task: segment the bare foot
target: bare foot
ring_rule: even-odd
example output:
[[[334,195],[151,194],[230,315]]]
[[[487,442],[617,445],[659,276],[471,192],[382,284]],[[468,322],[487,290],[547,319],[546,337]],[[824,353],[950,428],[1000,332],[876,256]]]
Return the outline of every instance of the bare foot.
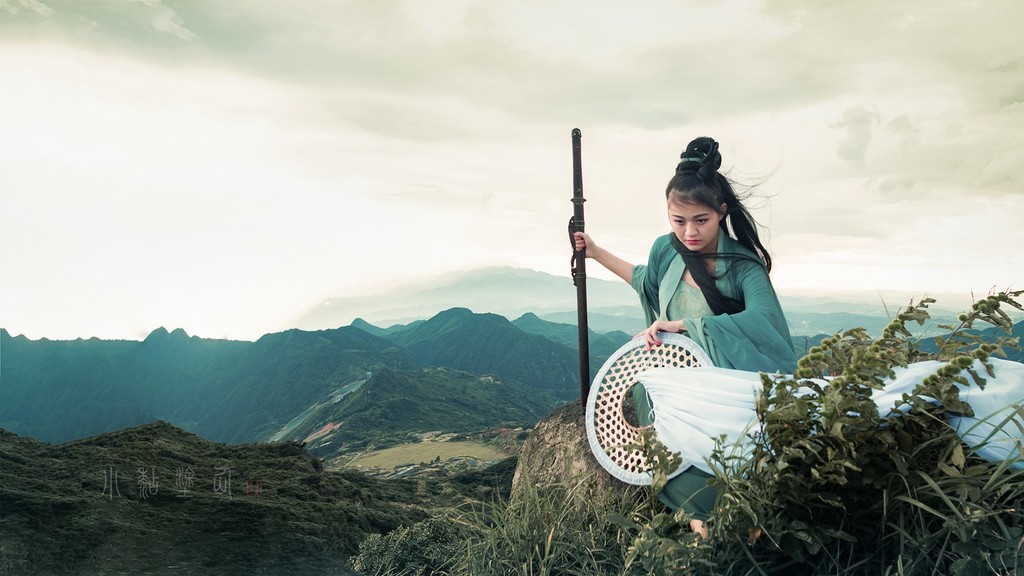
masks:
[[[700,534],[703,539],[707,539],[709,535],[708,530],[703,521],[695,519],[690,521],[690,527],[692,531]]]

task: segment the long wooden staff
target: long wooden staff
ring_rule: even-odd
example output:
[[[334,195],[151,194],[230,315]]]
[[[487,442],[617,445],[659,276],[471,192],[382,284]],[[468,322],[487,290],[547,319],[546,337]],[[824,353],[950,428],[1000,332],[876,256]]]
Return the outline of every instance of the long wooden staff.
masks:
[[[574,213],[569,222],[569,231],[570,239],[573,243],[574,252],[571,261],[571,270],[574,284],[577,290],[577,315],[578,337],[581,402],[585,407],[590,390],[589,337],[586,286],[586,249],[575,251],[573,232],[585,232],[583,189],[581,159],[581,130],[572,129],[573,177],[573,195]]]

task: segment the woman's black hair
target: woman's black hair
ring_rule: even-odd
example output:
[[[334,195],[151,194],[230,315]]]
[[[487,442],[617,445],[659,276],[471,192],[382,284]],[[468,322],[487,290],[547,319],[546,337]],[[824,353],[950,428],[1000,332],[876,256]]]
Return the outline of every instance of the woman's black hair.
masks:
[[[682,153],[680,162],[666,189],[666,197],[669,202],[690,203],[706,205],[721,214],[721,205],[726,205],[726,213],[718,225],[728,235],[730,225],[735,239],[759,258],[755,259],[743,254],[729,253],[704,254],[689,250],[673,233],[670,240],[673,246],[682,257],[696,284],[701,290],[714,314],[735,313],[744,310],[744,302],[725,296],[714,283],[719,278],[708,268],[707,259],[722,258],[750,260],[763,266],[769,272],[771,268],[771,257],[759,239],[756,223],[736,194],[730,181],[718,171],[722,162],[718,143],[710,137],[700,137],[690,142]]]

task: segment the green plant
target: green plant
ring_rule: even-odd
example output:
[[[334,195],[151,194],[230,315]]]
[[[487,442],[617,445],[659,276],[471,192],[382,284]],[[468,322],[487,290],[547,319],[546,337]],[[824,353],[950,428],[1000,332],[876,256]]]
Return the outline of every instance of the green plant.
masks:
[[[626,551],[624,571],[637,570],[650,575],[666,575],[677,574],[689,568],[699,556],[699,549],[702,543],[699,536],[690,530],[691,515],[683,509],[672,511],[659,502],[656,496],[669,480],[669,474],[682,463],[679,455],[670,451],[658,438],[652,427],[642,429],[637,443],[628,445],[626,449],[638,449],[642,451],[646,461],[652,463],[652,484],[632,517],[617,513],[608,515],[609,521],[634,536]]]
[[[360,544],[359,553],[353,560],[353,568],[368,576],[439,576],[448,574],[455,561],[461,556],[463,546],[461,538],[465,534],[460,525],[443,516],[435,516],[408,526],[400,527],[383,536],[378,534],[371,535]]]
[[[608,514],[631,505],[629,494],[603,501],[583,501],[572,496],[572,487],[556,486],[538,487],[527,479],[522,493],[508,505],[497,503],[472,507],[461,516],[462,522],[472,530],[465,554],[454,574],[479,576],[534,575],[596,576],[620,574],[623,568],[622,550],[629,536],[605,520]]]
[[[984,376],[971,367],[979,359],[990,376],[989,357],[1005,346],[1019,345],[1009,338],[984,343],[964,332],[978,321],[1006,328],[1012,324],[1000,308],[1004,303],[1018,308],[1018,292],[993,295],[977,303],[938,345],[942,366],[893,409],[903,415],[891,419],[880,416],[870,395],[899,367],[925,358],[905,324],[927,320],[928,298],[900,313],[876,341],[869,341],[864,330],[853,330],[826,339],[800,360],[795,378],[762,377],[762,389],[756,403],[760,428],[754,437],[749,458],[730,458],[724,445],[711,457],[720,499],[712,528],[711,553],[724,573],[851,574],[909,574],[1002,572],[1021,569],[1020,534],[1024,521],[1024,472],[972,456],[942,417],[944,412],[971,414],[970,407],[960,399],[958,386],[984,385]]]

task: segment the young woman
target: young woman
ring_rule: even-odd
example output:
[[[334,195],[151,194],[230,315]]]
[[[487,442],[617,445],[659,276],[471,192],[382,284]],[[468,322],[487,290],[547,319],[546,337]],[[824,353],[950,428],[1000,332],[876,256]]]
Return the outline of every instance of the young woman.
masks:
[[[731,184],[718,170],[722,161],[717,142],[706,136],[692,141],[683,152],[675,174],[666,188],[667,215],[672,232],[656,239],[651,249],[647,265],[635,265],[625,261],[598,245],[585,233],[575,232],[576,247],[633,286],[638,293],[649,326],[642,334],[649,346],[661,344],[657,332],[685,332],[707,352],[717,367],[759,371],[792,373],[796,359],[787,324],[770,280],[771,257],[760,241],[755,222],[738,198]]]
[[[793,373],[797,361],[787,324],[769,277],[772,259],[759,239],[756,224],[728,181],[718,170],[723,162],[717,141],[703,136],[692,141],[681,154],[681,159],[666,189],[667,213],[671,232],[654,240],[646,266],[629,263],[596,244],[587,233],[574,233],[576,250],[586,249],[586,254],[631,285],[638,292],[648,326],[640,335],[648,347],[662,344],[659,332],[683,332],[706,350],[716,367],[754,371]],[[669,483],[658,497],[673,509],[683,506],[695,516],[694,529],[706,534],[702,523],[714,502],[714,493],[704,485],[709,475],[692,467]],[[641,426],[651,424],[649,400],[639,384],[633,391]]]

